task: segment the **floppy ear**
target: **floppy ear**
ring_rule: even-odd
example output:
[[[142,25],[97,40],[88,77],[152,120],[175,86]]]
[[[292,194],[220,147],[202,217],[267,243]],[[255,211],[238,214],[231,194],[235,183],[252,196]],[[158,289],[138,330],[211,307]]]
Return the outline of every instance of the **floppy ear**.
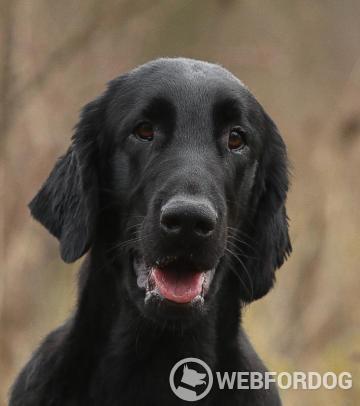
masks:
[[[255,215],[250,226],[251,242],[253,246],[253,251],[249,252],[249,257],[245,261],[252,280],[253,289],[251,295],[245,296],[244,300],[249,301],[257,299],[265,295],[273,285],[275,278],[275,270],[280,267],[290,254],[292,249],[288,231],[288,220],[285,205],[289,182],[288,177],[288,162],[285,145],[276,126],[269,116],[264,111],[264,146],[262,156],[258,168],[253,193],[252,207],[255,207]]]
[[[94,232],[98,202],[97,179],[97,140],[103,124],[103,115],[104,106],[103,98],[98,98],[84,107],[72,138],[72,143],[65,155],[60,158],[40,190],[30,203],[29,207],[34,218],[47,228],[60,242],[60,250],[62,259],[66,262],[73,262],[84,254],[90,248]]]

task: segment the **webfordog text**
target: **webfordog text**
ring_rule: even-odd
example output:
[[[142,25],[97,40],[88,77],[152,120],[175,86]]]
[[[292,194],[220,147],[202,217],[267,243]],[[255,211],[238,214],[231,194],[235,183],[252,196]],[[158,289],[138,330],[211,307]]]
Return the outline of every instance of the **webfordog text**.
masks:
[[[226,372],[224,373],[216,372],[219,389],[228,389],[232,390],[237,389],[269,389],[271,383],[276,383],[280,389],[293,389],[314,390],[323,387],[327,389],[333,389],[337,388],[344,389],[351,389],[352,385],[352,375],[348,372],[342,372],[338,374],[334,372],[326,372],[322,374],[318,372],[305,372],[301,371],[289,372],[268,372],[262,373],[255,371],[251,372]]]

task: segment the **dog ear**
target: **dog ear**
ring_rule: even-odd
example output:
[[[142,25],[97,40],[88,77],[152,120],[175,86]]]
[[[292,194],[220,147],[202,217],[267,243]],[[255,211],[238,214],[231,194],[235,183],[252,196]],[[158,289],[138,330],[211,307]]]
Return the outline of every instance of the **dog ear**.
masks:
[[[289,184],[288,175],[288,161],[285,145],[276,126],[269,116],[264,111],[264,123],[263,127],[264,139],[263,155],[258,167],[253,193],[252,207],[256,207],[255,214],[250,228],[250,232],[253,248],[245,262],[252,281],[251,297],[246,293],[245,301],[249,301],[257,299],[263,296],[270,290],[274,283],[276,269],[280,267],[290,254],[292,249],[288,231],[288,219],[285,204]]]
[[[60,250],[62,259],[66,262],[73,262],[84,254],[90,247],[94,233],[98,203],[97,176],[96,164],[98,151],[97,142],[103,123],[103,115],[104,105],[103,96],[84,106],[72,139],[72,143],[65,155],[60,158],[40,190],[30,203],[29,207],[33,217],[37,220],[60,241]]]

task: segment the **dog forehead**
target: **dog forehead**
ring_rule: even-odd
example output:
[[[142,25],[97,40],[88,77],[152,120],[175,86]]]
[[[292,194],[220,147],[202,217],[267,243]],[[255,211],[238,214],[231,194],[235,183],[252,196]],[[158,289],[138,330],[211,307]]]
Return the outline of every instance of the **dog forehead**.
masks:
[[[183,58],[162,58],[147,63],[134,69],[112,81],[109,86],[108,123],[111,128],[120,128],[123,122],[131,121],[159,100],[168,104],[175,113],[177,123],[186,126],[204,123],[210,123],[216,105],[225,100],[236,100],[242,109],[252,105],[249,101],[253,99],[251,92],[240,80],[227,70],[219,65],[207,62]]]
[[[154,97],[163,97],[171,100],[175,100],[179,103],[183,102],[187,103],[206,98],[210,101],[223,95],[236,95],[247,89],[241,81],[229,71],[219,65],[207,62],[183,58],[162,58],[147,63],[129,72],[128,79],[134,85],[130,87],[136,92],[139,91],[141,96]]]

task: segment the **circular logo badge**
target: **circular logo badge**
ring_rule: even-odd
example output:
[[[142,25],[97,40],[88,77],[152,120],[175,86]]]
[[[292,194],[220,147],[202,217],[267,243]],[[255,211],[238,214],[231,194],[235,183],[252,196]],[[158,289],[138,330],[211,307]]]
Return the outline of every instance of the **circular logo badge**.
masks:
[[[182,400],[191,402],[199,400],[205,397],[210,392],[213,382],[213,377],[212,372],[208,365],[202,360],[195,358],[185,358],[176,363],[171,370],[169,378],[170,386],[175,395]]]

